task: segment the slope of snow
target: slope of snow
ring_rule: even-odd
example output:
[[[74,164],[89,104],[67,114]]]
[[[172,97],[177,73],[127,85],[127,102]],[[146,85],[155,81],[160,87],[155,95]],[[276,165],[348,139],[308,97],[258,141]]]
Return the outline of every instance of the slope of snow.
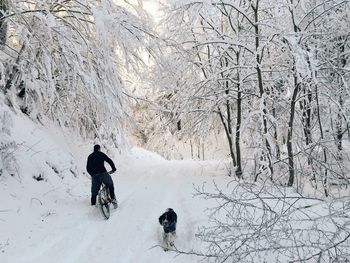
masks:
[[[90,177],[84,173],[85,161],[93,145],[82,142],[73,136],[67,137],[60,134],[57,128],[45,129],[25,118],[11,113],[13,123],[11,138],[19,145],[12,157],[16,159],[17,167],[12,175],[8,174],[0,178],[0,263],[23,262],[185,262],[197,262],[199,257],[178,255],[172,252],[165,252],[157,245],[161,244],[162,230],[157,219],[167,207],[172,207],[178,214],[177,238],[175,244],[179,249],[188,250],[199,248],[195,235],[197,228],[206,222],[205,210],[209,202],[193,197],[193,185],[211,184],[214,177],[226,172],[225,164],[214,161],[201,162],[189,161],[168,161],[157,155],[137,148],[121,155],[116,149],[108,152],[117,165],[117,172],[113,177],[120,206],[107,222],[95,207],[90,207]],[[38,175],[44,180],[37,181]]]

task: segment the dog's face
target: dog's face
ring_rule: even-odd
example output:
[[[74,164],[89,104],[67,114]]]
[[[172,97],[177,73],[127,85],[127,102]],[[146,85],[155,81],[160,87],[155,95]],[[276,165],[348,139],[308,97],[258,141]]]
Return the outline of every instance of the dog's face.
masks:
[[[174,223],[174,218],[171,217],[171,213],[170,211],[166,211],[164,214],[164,216],[162,224],[164,226],[168,226]]]
[[[162,224],[163,226],[167,226],[171,223],[169,219],[169,215],[170,214],[166,213]]]
[[[175,233],[176,229],[177,217],[176,213],[172,210],[173,211],[169,211],[167,210],[166,212],[162,214],[159,218],[159,222],[163,227],[165,233]]]

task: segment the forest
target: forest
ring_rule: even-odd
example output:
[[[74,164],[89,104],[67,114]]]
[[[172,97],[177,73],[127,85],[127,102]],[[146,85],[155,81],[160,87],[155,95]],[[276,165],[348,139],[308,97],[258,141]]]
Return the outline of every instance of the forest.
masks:
[[[206,160],[211,158],[228,160],[226,175],[237,183],[229,194],[217,187],[212,192],[200,187],[196,188],[196,195],[219,201],[212,214],[228,213],[225,220],[216,220],[215,226],[201,229],[198,236],[209,244],[207,252],[177,251],[186,254],[197,254],[221,262],[242,262],[249,255],[254,263],[254,256],[273,251],[276,260],[282,254],[295,255],[301,249],[298,260],[287,262],[349,262],[350,220],[350,0],[344,0],[128,0],[0,0],[0,104],[44,127],[51,123],[63,130],[68,130],[86,141],[97,141],[123,151],[134,144],[169,158]],[[6,111],[0,112],[0,178],[13,164],[13,154],[19,145],[11,139],[11,118]],[[310,215],[308,211],[321,204],[329,212]],[[313,222],[299,227],[305,216]],[[283,240],[293,235],[294,240]]]

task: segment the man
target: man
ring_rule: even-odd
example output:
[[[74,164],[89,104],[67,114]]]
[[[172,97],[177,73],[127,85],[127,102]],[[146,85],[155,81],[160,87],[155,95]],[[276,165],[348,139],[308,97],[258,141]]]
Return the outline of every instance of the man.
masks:
[[[100,188],[102,183],[103,183],[108,187],[113,206],[116,208],[117,204],[115,197],[113,181],[110,174],[115,172],[116,170],[115,166],[113,162],[107,155],[100,151],[100,145],[94,145],[94,152],[89,155],[87,160],[87,164],[86,168],[88,173],[92,176],[91,197],[91,204],[92,206],[96,205],[96,199]],[[104,166],[105,161],[110,165],[112,169],[109,174]]]

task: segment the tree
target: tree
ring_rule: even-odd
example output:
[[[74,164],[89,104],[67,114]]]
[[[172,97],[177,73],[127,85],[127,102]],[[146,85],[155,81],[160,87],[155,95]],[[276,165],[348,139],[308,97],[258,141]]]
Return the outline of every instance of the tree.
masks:
[[[8,38],[6,47],[0,51],[3,58],[0,62],[3,70],[0,75],[4,76],[4,83],[0,88],[6,95],[7,103],[33,118],[42,121],[45,116],[56,122],[61,126],[75,130],[85,137],[109,140],[117,143],[122,140],[122,129],[127,109],[126,98],[123,94],[127,93],[123,77],[124,67],[129,67],[129,71],[133,71],[142,63],[141,52],[147,44],[149,30],[144,22],[130,11],[124,7],[108,0],[98,1],[77,1],[73,0],[65,1],[49,0],[37,2],[11,0],[0,20],[2,24],[7,24],[11,33]]]
[[[235,188],[220,187],[214,183],[215,187],[212,191],[208,191],[202,187],[196,189],[197,196],[207,199],[215,200],[216,206],[209,209],[210,227],[201,227],[197,237],[207,245],[205,251],[180,251],[175,249],[175,253],[194,254],[208,259],[209,262],[334,262],[346,262],[350,255],[348,248],[350,241],[350,235],[347,218],[350,211],[347,205],[348,197],[337,198],[326,201],[320,199],[303,196],[269,184],[238,184]]]
[[[346,69],[348,62],[348,33],[338,37],[336,28],[342,28],[342,32],[348,31],[344,28],[350,24],[344,10],[349,6],[349,1],[278,1],[188,1],[182,2],[173,1],[169,5],[169,15],[163,24],[164,38],[167,44],[165,51],[166,70],[162,69],[161,78],[164,84],[156,90],[171,95],[165,103],[168,105],[165,112],[172,111],[171,118],[181,119],[181,129],[174,132],[182,136],[207,138],[218,131],[226,136],[227,149],[238,176],[245,166],[245,173],[255,180],[269,178],[284,185],[300,188],[312,181],[316,187],[320,182],[327,196],[328,179],[345,178],[346,165],[338,159],[342,139],[349,126],[346,114],[348,105],[344,99],[347,93],[348,73]],[[338,150],[331,146],[330,141],[337,145]],[[158,114],[166,116],[162,111],[162,105]],[[330,93],[330,86],[336,87]],[[328,131],[333,130],[333,138]],[[329,107],[336,107],[336,112]]]
[[[0,46],[4,45],[6,42],[7,31],[7,27],[6,23],[2,20],[2,18],[6,12],[8,7],[7,0],[3,0],[1,1],[0,2]]]

